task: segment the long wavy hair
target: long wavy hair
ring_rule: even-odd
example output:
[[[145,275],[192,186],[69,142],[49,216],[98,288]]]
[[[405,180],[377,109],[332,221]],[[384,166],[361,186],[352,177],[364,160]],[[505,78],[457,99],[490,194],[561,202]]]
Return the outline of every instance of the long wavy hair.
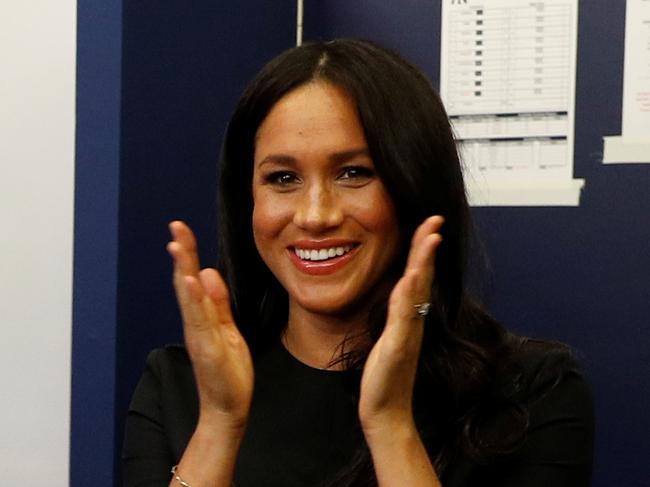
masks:
[[[466,454],[477,461],[486,463],[494,456],[514,449],[523,441],[528,424],[527,409],[517,395],[524,385],[516,383],[517,374],[502,370],[517,362],[512,359],[524,341],[509,334],[467,295],[465,279],[471,221],[459,157],[449,120],[440,98],[425,75],[397,54],[368,41],[346,39],[307,44],[285,52],[267,64],[244,91],[229,124],[223,145],[219,189],[220,267],[228,283],[236,320],[253,353],[278,340],[287,323],[288,295],[263,262],[255,247],[252,231],[252,180],[255,139],[258,128],[276,102],[297,87],[312,82],[326,82],[344,88],[356,105],[373,163],[396,208],[403,242],[409,241],[417,226],[427,217],[436,214],[444,215],[443,240],[436,254],[436,273],[432,288],[433,311],[427,318],[414,395],[414,413],[421,437],[439,474],[443,474],[447,465],[457,454]],[[362,444],[347,470],[333,482],[337,485],[376,485],[368,450]],[[510,415],[509,430],[496,439],[483,436],[481,425],[495,410]],[[382,302],[372,311],[368,334],[374,343],[384,328],[387,304]],[[369,350],[357,350],[349,363],[352,368],[363,363]],[[396,265],[403,269],[409,247],[405,245]],[[515,378],[513,383],[495,387],[501,377]],[[540,375],[535,380],[543,383],[551,373]]]

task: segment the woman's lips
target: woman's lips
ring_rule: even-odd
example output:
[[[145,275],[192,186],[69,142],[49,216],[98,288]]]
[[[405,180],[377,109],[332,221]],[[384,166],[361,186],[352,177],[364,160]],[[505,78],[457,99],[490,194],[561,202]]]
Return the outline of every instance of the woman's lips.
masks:
[[[303,244],[288,248],[289,258],[298,270],[306,274],[313,275],[325,275],[334,273],[346,265],[357,253],[359,245],[347,242],[340,245],[328,245],[316,247],[314,244]],[[329,257],[324,260],[309,260],[298,257],[296,249],[303,251],[313,251],[320,252],[320,250],[325,250],[336,247],[351,248],[341,255],[337,255],[333,257]]]

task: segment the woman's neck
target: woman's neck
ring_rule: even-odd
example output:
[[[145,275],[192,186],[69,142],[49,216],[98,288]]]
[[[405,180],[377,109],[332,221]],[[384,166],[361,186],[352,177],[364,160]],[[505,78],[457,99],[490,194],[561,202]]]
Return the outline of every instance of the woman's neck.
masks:
[[[345,340],[345,351],[353,350],[363,345],[367,338],[365,332],[368,321],[368,314],[366,310],[343,317],[316,314],[290,305],[288,324],[282,339],[285,347],[295,358],[312,367],[322,369],[342,370],[345,364],[337,361],[342,351],[341,345]]]

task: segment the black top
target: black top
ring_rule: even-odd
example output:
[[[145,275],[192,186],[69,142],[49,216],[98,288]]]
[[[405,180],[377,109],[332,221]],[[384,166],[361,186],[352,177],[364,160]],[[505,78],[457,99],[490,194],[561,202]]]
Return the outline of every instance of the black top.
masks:
[[[297,360],[279,344],[255,359],[255,389],[247,430],[238,455],[234,481],[237,487],[272,487],[315,486],[347,466],[363,437],[358,420],[356,395],[360,378],[360,371],[326,371],[312,368]],[[456,458],[445,471],[441,480],[444,487],[494,486],[499,487],[568,486],[589,486],[593,443],[593,418],[591,394],[581,376],[575,373],[567,373],[555,388],[530,407],[530,427],[527,439],[522,448],[508,457],[501,458],[491,466],[480,466],[466,457]],[[171,346],[150,352],[146,369],[137,387],[127,416],[122,458],[125,487],[168,486],[171,466],[178,463],[195,427],[198,416],[197,393],[189,359],[182,346]]]

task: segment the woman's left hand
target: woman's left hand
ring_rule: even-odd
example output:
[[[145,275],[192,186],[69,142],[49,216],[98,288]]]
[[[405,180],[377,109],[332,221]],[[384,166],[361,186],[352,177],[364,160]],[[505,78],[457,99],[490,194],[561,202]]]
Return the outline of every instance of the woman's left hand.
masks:
[[[418,228],[413,237],[406,267],[403,275],[392,290],[389,300],[386,327],[371,351],[365,365],[362,378],[359,406],[359,417],[366,437],[383,432],[389,435],[397,429],[414,427],[412,408],[413,389],[424,329],[424,317],[418,314],[417,305],[429,302],[434,272],[435,252],[442,239],[439,232],[444,220],[441,216],[434,216],[425,220]]]

